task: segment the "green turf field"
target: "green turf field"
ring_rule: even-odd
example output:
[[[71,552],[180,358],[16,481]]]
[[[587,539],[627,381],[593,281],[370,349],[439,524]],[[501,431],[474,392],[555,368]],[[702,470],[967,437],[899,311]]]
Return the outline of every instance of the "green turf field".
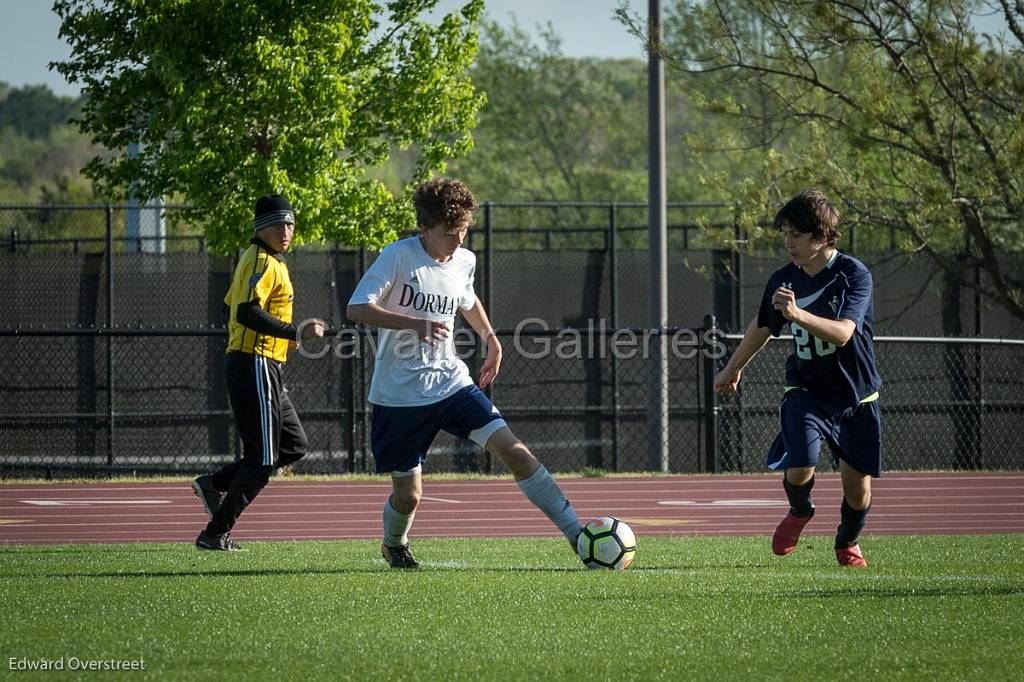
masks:
[[[390,571],[377,557],[374,541],[247,543],[247,552],[204,554],[182,545],[0,547],[0,677],[7,677],[12,659],[144,659],[146,673],[79,672],[80,677],[184,679],[344,679],[465,680],[780,679],[792,680],[897,679],[1024,679],[1024,536],[870,537],[861,543],[871,566],[865,571],[834,566],[829,538],[805,538],[796,554],[781,560],[770,555],[767,538],[640,538],[637,564],[622,574],[583,570],[563,542],[554,540],[417,540],[413,546],[426,569],[415,574]],[[53,678],[53,674],[19,672],[16,679]]]

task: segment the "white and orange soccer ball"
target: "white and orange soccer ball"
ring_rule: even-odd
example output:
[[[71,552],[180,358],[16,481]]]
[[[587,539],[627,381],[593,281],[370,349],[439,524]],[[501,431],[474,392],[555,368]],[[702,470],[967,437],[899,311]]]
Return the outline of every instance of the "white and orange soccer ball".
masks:
[[[615,517],[600,516],[587,523],[577,539],[577,550],[580,558],[589,569],[603,568],[613,570],[625,570],[633,561],[636,551],[635,535],[630,527],[623,521]]]

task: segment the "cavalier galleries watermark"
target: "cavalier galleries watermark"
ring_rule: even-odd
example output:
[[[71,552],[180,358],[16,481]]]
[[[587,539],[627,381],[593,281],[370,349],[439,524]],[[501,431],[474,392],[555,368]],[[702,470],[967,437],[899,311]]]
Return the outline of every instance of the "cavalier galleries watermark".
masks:
[[[699,354],[714,360],[723,358],[727,351],[718,329],[697,330],[686,328],[671,330],[610,328],[604,320],[588,320],[586,327],[554,328],[540,318],[527,318],[517,325],[511,335],[512,347],[523,359],[538,360],[554,357],[561,360],[584,359],[650,359],[662,338],[666,342],[667,352],[673,357],[685,360],[692,359]],[[357,359],[367,354],[377,358],[379,350],[377,336],[354,328],[344,328],[328,339],[306,339],[298,343],[298,351],[304,358],[321,359],[333,354],[337,359]],[[411,360],[422,357],[425,343],[412,330],[393,330],[391,343],[395,358]],[[450,333],[456,357],[465,361],[477,355],[477,337],[471,329],[463,327]],[[299,326],[300,338],[305,327],[317,320],[305,320]],[[508,354],[508,334],[499,336]]]

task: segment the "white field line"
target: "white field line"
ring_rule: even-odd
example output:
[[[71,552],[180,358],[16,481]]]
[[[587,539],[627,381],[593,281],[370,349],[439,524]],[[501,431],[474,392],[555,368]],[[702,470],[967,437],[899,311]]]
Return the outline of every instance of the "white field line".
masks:
[[[669,509],[694,510],[763,509],[767,504],[738,504],[734,501],[706,502],[692,503],[688,501],[670,500],[662,501],[656,506],[649,500],[640,505],[632,504],[620,498],[576,500],[575,506],[579,509],[600,509],[608,511],[632,511],[638,513],[667,513]],[[318,515],[323,514],[379,514],[378,505],[369,507],[362,503],[349,503],[341,501],[311,505],[300,500],[272,501],[261,496],[257,506],[248,510],[246,515],[270,513]],[[961,512],[959,509],[981,507],[987,510],[995,508],[1019,509],[1020,511],[994,511],[993,514],[1024,515],[1024,500],[1001,502],[980,500],[972,504],[945,505],[932,502],[895,502],[875,499],[878,509],[873,508],[870,518],[891,515],[894,510],[905,510],[947,508],[946,512],[934,512],[939,516],[977,513],[984,516],[984,512]],[[480,502],[472,503],[462,502],[471,506],[458,510],[430,505],[421,508],[417,513],[485,513],[493,511],[493,506]],[[198,504],[190,500],[188,505],[177,505],[152,510],[153,514],[162,518],[167,516],[205,514]],[[12,512],[25,512],[28,507],[21,504],[13,506],[0,505],[0,514]],[[502,507],[511,510],[532,508],[525,499],[519,499],[515,504]],[[123,518],[122,514],[90,514],[88,518]],[[39,513],[31,518],[48,518],[52,514],[44,513],[52,510],[37,507]],[[831,514],[832,510],[819,502],[818,515]],[[54,515],[66,515],[67,511],[53,509]],[[906,511],[901,513],[916,516],[923,512]],[[193,510],[188,512],[178,511],[183,506]],[[360,507],[354,511],[344,507]],[[776,506],[786,506],[782,500]],[[298,511],[280,511],[293,508]]]
[[[753,515],[741,513],[730,514],[726,513],[701,516],[665,516],[647,513],[647,508],[616,508],[601,510],[615,513],[628,522],[633,518],[675,521],[679,523],[708,522],[727,522],[731,519],[748,519]],[[873,511],[869,517],[869,528],[872,521],[880,519],[905,519],[926,517],[947,518],[978,517],[984,520],[999,518],[1022,518],[1023,514],[1016,512],[955,512],[951,513],[929,512],[890,513]],[[248,510],[245,519],[255,519],[274,516],[301,517],[307,521],[315,522],[318,517],[350,517],[372,519],[379,522],[377,511],[338,511],[322,512],[312,515],[302,511],[270,511]],[[187,519],[206,518],[205,512],[166,513],[151,517],[147,524],[175,523],[174,519]],[[113,526],[125,525],[123,514],[89,514],[87,525],[100,525],[104,523]],[[34,527],[40,527],[55,519],[65,519],[64,514],[40,517],[14,517],[19,523],[18,528],[24,528],[29,523]],[[464,518],[465,511],[426,511],[421,509],[417,513],[417,520],[447,519],[450,514],[457,514],[460,520]],[[491,515],[477,513],[470,522],[481,520],[498,521],[509,518],[506,513],[495,512]],[[815,516],[815,521],[829,523],[839,518],[838,514],[821,513]],[[774,526],[778,520],[773,517],[762,522]],[[531,508],[524,507],[513,511],[522,512]],[[66,525],[66,521],[48,525]],[[641,526],[644,521],[637,521]],[[589,513],[580,515],[586,517]]]
[[[638,487],[642,490],[651,490],[656,488],[644,488],[645,484],[664,485],[670,490],[686,487],[711,485],[733,487],[742,485],[761,486],[777,484],[778,475],[773,474],[759,474],[749,478],[738,478],[732,475],[650,479],[622,478],[557,478],[561,486],[596,487],[627,487],[632,490]],[[987,475],[981,474],[918,475],[893,473],[885,475],[876,481],[875,486],[889,490],[945,490],[945,487],[894,487],[887,484],[894,482],[943,481],[957,480],[961,485],[976,481],[1001,481],[1010,484],[1006,486],[985,486],[985,490],[1004,488],[1020,490],[1019,485],[1024,483],[1024,474]],[[147,485],[130,485],[95,487],[85,484],[75,487],[56,487],[48,485],[9,487],[0,485],[0,494],[15,492],[23,493],[60,492],[111,492],[188,490],[189,482],[167,483]],[[301,489],[376,488],[391,490],[390,482],[355,481],[321,482],[274,482],[269,485],[277,489]],[[450,487],[458,489],[515,485],[513,479],[489,481],[431,481],[428,474],[425,483],[431,487]],[[818,473],[817,486],[840,485],[838,474]]]
[[[204,524],[194,519],[177,521],[160,520],[146,521],[126,521],[99,528],[95,522],[68,522],[16,524],[2,527],[0,536],[13,532],[23,531],[27,533],[42,528],[84,528],[114,534],[131,527],[157,527],[151,532],[178,532],[173,530],[161,530],[167,526],[199,527]],[[659,524],[656,528],[702,526],[699,530],[707,530],[709,525],[721,529],[738,526],[745,528],[757,528],[762,531],[772,531],[776,523],[774,519],[758,523],[744,518],[725,519],[713,518],[676,518],[648,517],[667,523]],[[466,519],[455,525],[456,528],[479,527],[490,529],[494,537],[505,537],[494,534],[494,522],[514,522],[527,526],[549,527],[550,521],[532,514],[522,516]],[[375,527],[377,520],[374,515],[372,523],[367,523],[365,519],[339,519],[318,523],[314,520],[308,520],[303,526],[308,529],[312,525],[325,525],[331,529],[341,530],[347,527]],[[919,524],[903,517],[897,517],[868,526],[867,532],[883,529],[888,530],[898,529],[915,530]],[[267,515],[248,516],[245,529],[250,530],[258,526],[270,526],[293,527],[294,523],[291,519],[267,519],[262,517]],[[414,530],[418,531],[430,528],[454,528],[446,519],[424,517],[418,518]],[[957,529],[996,528],[988,522],[996,519],[983,518],[959,525]],[[645,518],[633,521],[625,516],[625,521],[633,523],[634,529],[642,532],[646,529]],[[826,532],[824,527],[808,528],[808,532]],[[937,513],[928,516],[943,517]]]
[[[961,499],[975,499],[983,503],[995,497],[1019,498],[1024,503],[1024,485],[1004,487],[989,487],[975,491],[962,489],[952,490],[945,488],[874,489],[873,496],[876,500],[886,500],[892,497],[905,498],[900,492],[942,492],[942,500]],[[594,495],[591,491],[567,491],[574,499],[588,499],[611,500],[626,498],[642,498],[703,497],[707,495],[725,495],[727,491],[712,491],[669,489],[628,489],[619,491],[601,491]],[[283,491],[269,489],[260,496],[261,500],[271,501],[286,500],[313,500],[322,499],[348,501],[358,498],[382,499],[390,489],[372,493],[339,491],[334,493],[317,493],[303,492],[299,495],[287,494]],[[503,496],[521,499],[522,495],[518,488],[512,487],[504,490],[475,492],[459,490],[455,492],[461,497],[494,499]],[[84,495],[76,498],[62,497],[58,498],[36,497],[30,499],[42,501],[50,499],[57,501],[86,503],[99,501],[117,503],[131,502],[133,498],[94,498]],[[766,490],[748,491],[731,490],[727,492],[736,495],[755,493],[769,494],[783,501],[783,495],[780,487]],[[195,500],[195,495],[189,491],[165,491],[164,495],[171,500]],[[463,503],[471,501],[430,496],[422,498],[446,502],[458,502]],[[841,490],[821,489],[816,485],[816,494],[830,495]],[[12,498],[0,495],[0,502],[12,502]],[[702,500],[709,503],[714,500]]]
[[[380,532],[357,533],[341,535],[327,531],[317,535],[310,534],[281,536],[238,531],[232,534],[237,540],[248,541],[356,540],[369,539],[380,541]],[[123,538],[108,535],[49,540],[34,538],[24,540],[10,539],[0,539],[0,545],[37,544],[69,544],[104,543],[127,544]],[[689,528],[672,532],[670,537],[716,536],[720,535],[739,536],[768,536],[768,532],[762,528],[754,528],[731,530],[705,530]],[[180,536],[181,540],[155,536],[153,530],[143,534],[132,535],[130,545],[145,542],[161,542],[168,543],[191,542],[191,536]],[[470,532],[460,530],[449,533],[422,533],[417,537],[450,538],[468,537],[477,538],[495,538],[493,532]],[[554,530],[540,531],[524,530],[511,537],[538,537],[561,538],[561,534]],[[959,532],[954,535],[976,535],[991,532],[1006,533],[1002,526],[971,529],[969,533]],[[950,535],[948,526],[916,529],[922,533]],[[873,535],[904,535],[909,533],[877,532]],[[829,533],[812,534],[823,538],[833,533]]]

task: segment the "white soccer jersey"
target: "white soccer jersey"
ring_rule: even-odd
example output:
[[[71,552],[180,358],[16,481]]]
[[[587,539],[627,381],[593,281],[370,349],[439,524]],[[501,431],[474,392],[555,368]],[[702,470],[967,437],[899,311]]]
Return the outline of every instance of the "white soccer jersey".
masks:
[[[471,251],[459,247],[448,262],[439,262],[426,253],[418,236],[399,240],[387,246],[363,276],[349,300],[349,305],[374,303],[391,312],[443,322],[453,330],[457,308],[468,310],[475,304],[474,280],[476,257]],[[381,329],[369,397],[372,404],[400,407],[425,405],[440,401],[473,382],[466,364],[456,356],[452,335],[439,344],[416,340],[412,332]]]

